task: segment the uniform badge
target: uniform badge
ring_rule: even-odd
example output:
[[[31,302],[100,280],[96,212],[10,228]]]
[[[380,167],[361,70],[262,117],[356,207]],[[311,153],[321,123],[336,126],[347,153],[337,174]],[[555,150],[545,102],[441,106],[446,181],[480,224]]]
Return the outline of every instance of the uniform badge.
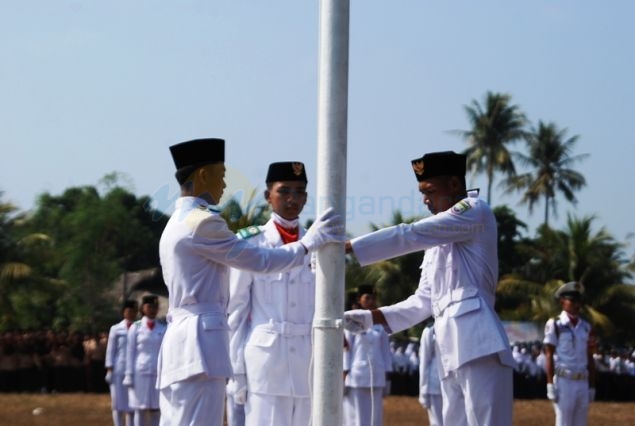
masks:
[[[303,163],[299,162],[293,162],[292,165],[293,172],[296,176],[300,176],[302,174],[304,166],[303,167]]]
[[[252,237],[261,233],[262,232],[259,227],[255,226],[251,226],[244,228],[240,229],[237,233],[238,238],[243,239],[248,239]]]
[[[469,202],[465,200],[461,200],[452,207],[452,212],[456,214],[461,214],[468,210],[472,207],[470,203]]]
[[[424,165],[424,161],[421,159],[417,160],[412,161],[412,166],[414,171],[416,175],[420,176],[423,175],[425,169]]]

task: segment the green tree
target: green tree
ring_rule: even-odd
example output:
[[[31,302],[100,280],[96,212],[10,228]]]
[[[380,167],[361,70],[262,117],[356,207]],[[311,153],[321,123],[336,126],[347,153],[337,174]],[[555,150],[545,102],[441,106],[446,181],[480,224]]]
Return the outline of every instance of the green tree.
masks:
[[[524,192],[520,203],[527,204],[531,214],[536,203],[543,198],[545,204],[544,223],[548,225],[550,206],[556,214],[556,192],[562,193],[568,202],[576,203],[575,192],[583,187],[586,183],[584,176],[570,167],[574,164],[588,157],[588,154],[573,155],[573,149],[579,137],[578,135],[567,138],[565,129],[558,129],[554,123],[546,124],[540,121],[537,128],[533,128],[525,137],[529,154],[515,153],[516,158],[531,169],[528,172],[511,176],[506,180],[507,192],[518,191]]]
[[[487,201],[491,206],[492,188],[495,173],[500,172],[510,176],[515,173],[515,168],[508,145],[524,137],[524,127],[527,121],[525,116],[517,105],[511,105],[511,96],[506,94],[487,92],[482,106],[476,100],[472,100],[471,104],[464,107],[468,120],[471,126],[470,130],[456,131],[469,145],[465,152],[467,156],[467,169],[477,173],[485,173],[488,182]]]
[[[60,197],[45,193],[40,196],[35,210],[27,222],[26,229],[30,232],[43,232],[50,237],[54,248],[44,260],[36,265],[43,275],[67,284],[65,291],[47,307],[51,316],[48,323],[58,327],[88,330],[105,327],[118,315],[119,300],[123,295],[114,293],[114,282],[122,272],[159,266],[158,253],[158,241],[168,218],[148,208],[148,197],[137,198],[127,190],[109,180],[103,197],[96,188],[91,186],[68,188]]]
[[[596,218],[592,216],[576,218],[569,215],[565,232],[568,244],[568,279],[580,281],[585,286],[586,311],[593,321],[596,328],[604,337],[621,340],[635,340],[635,286],[623,284],[631,275],[627,268],[628,262],[623,251],[623,244],[617,242],[604,227],[595,232],[592,225]]]
[[[61,295],[65,287],[63,282],[47,277],[42,269],[37,266],[45,263],[52,249],[52,241],[48,235],[41,233],[30,233],[24,230],[24,224],[27,217],[23,214],[18,214],[15,206],[0,201],[0,330],[19,328],[35,328],[41,325],[40,319],[47,317],[50,304]]]
[[[223,205],[223,209],[221,215],[227,223],[229,228],[235,232],[243,228],[254,225],[261,225],[267,222],[270,216],[270,212],[268,208],[268,204],[259,201],[256,197],[255,190],[250,196],[249,200],[244,209],[238,201],[232,198]]]
[[[493,209],[497,224],[498,249],[499,267],[499,274],[501,275],[517,271],[522,268],[526,260],[517,250],[518,243],[521,237],[521,229],[527,230],[527,225],[518,219],[513,211],[507,206],[498,206]]]

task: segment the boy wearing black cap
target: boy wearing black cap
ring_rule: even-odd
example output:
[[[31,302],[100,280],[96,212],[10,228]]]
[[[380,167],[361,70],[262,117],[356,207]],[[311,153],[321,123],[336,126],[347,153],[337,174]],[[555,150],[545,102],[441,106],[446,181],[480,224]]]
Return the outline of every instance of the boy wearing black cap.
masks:
[[[123,305],[122,310],[122,321],[110,327],[107,344],[105,360],[105,365],[107,372],[105,379],[109,385],[110,389],[112,413],[114,426],[121,426],[132,425],[134,410],[130,408],[128,396],[128,388],[123,383],[125,373],[127,338],[128,330],[138,316],[138,303],[134,300],[126,300]]]
[[[135,410],[135,426],[158,426],[160,417],[159,406],[159,392],[156,388],[157,374],[157,364],[159,352],[166,329],[166,324],[156,320],[159,307],[159,301],[157,295],[147,295],[142,298],[141,308],[142,318],[134,323],[128,330],[128,343],[126,353],[126,374],[123,383],[130,388],[129,396],[130,407]]]
[[[582,426],[586,425],[589,405],[595,398],[595,363],[593,357],[595,341],[590,323],[580,317],[582,302],[583,288],[580,283],[573,281],[562,285],[557,290],[554,295],[562,307],[562,311],[559,316],[548,320],[545,326],[544,338],[545,364],[547,380],[547,398],[553,402],[556,416],[556,425],[569,425]]]
[[[228,394],[232,393],[235,403],[245,404],[245,426],[259,425],[296,426],[309,424],[311,416],[309,373],[309,364],[312,354],[311,328],[315,304],[315,276],[310,257],[306,255],[303,264],[281,273],[257,273],[235,269],[230,271],[230,284],[229,323],[231,331],[230,350],[234,377],[228,386]],[[303,162],[273,162],[268,169],[264,196],[271,208],[271,219],[263,226],[247,228],[239,231],[238,235],[261,247],[278,247],[298,241],[305,233],[299,222],[299,217],[307,200],[307,178]]]
[[[343,241],[341,218],[328,209],[298,241],[279,247],[259,247],[247,240],[238,238],[228,227],[213,205],[218,204],[224,189],[224,141],[220,139],[198,139],[175,145],[170,148],[177,169],[176,177],[181,187],[181,196],[177,201],[175,210],[167,224],[160,241],[160,257],[164,277],[169,293],[168,327],[160,355],[158,385],[160,391],[161,425],[209,424],[221,425],[223,421],[225,388],[226,379],[233,376],[229,353],[227,307],[229,295],[229,267],[269,273],[280,272],[304,265],[306,253],[319,249],[325,243]]]
[[[384,324],[392,333],[404,330],[434,315],[442,375],[443,422],[449,425],[510,425],[512,421],[513,391],[513,359],[506,334],[494,309],[495,289],[498,281],[497,226],[495,218],[489,206],[477,197],[477,191],[467,192],[465,185],[466,157],[447,150],[428,154],[411,162],[425,204],[433,215],[411,224],[403,224],[383,229],[347,242],[347,251],[353,251],[362,266],[415,251],[425,250],[420,281],[417,291],[407,299],[396,304],[371,311],[355,310],[345,312],[345,327],[353,331],[365,330],[373,323]]]
[[[368,425],[373,426],[383,426],[383,399],[388,382],[387,377],[389,373],[393,371],[392,356],[388,334],[381,325],[374,325],[368,329],[359,333],[355,333],[345,330],[344,335],[346,341],[344,355],[345,394],[343,404],[344,426]],[[361,309],[376,309],[376,294],[372,285],[360,285],[358,289],[358,302]]]

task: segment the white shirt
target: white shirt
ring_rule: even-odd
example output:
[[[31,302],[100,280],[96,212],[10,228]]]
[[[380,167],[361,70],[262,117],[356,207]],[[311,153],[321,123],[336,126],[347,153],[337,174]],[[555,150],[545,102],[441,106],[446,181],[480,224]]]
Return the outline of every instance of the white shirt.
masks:
[[[154,326],[151,330],[148,326],[148,319],[146,316],[132,324],[128,331],[128,339],[126,355],[126,375],[131,375],[135,374],[142,375],[157,375],[157,361],[160,348],[166,329],[166,325],[157,320],[153,320]]]
[[[416,251],[425,250],[420,282],[416,292],[407,299],[391,306],[380,308],[392,332],[398,332],[419,323],[432,315],[436,318],[435,327],[443,375],[474,359],[497,353],[502,364],[512,367],[515,365],[504,328],[494,310],[495,292],[498,275],[497,240],[497,226],[495,218],[488,205],[471,192],[468,198],[461,200],[448,210],[410,224],[403,224],[383,229],[351,240],[353,250],[361,266]]]
[[[579,318],[577,323],[574,327],[566,312],[562,311],[557,320],[552,319],[548,320],[545,326],[544,338],[543,343],[553,345],[556,349],[557,359],[555,359],[555,364],[556,368],[562,368],[576,372],[586,371],[588,367],[588,347],[591,328],[590,324],[581,318]]]
[[[310,256],[305,256],[304,263],[285,272],[269,273],[264,274],[231,268],[230,281],[229,324],[231,332],[230,343],[230,355],[234,374],[247,374],[248,391],[277,396],[309,397],[310,393],[309,384],[309,367],[312,354],[311,329],[315,306],[315,275],[311,265]],[[263,247],[281,247],[283,243],[273,220],[269,220],[264,226],[259,227],[260,233],[249,238],[252,244]]]
[[[124,319],[110,328],[107,344],[105,362],[105,368],[112,368],[112,374],[125,375],[127,337],[128,327],[128,321]]]
[[[231,377],[232,371],[229,356],[229,340],[227,320],[227,305],[229,297],[229,267],[243,268],[254,271],[269,272],[279,271],[304,264],[304,248],[299,242],[272,249],[260,248],[245,240],[238,239],[218,213],[209,209],[206,201],[192,197],[181,197],[176,204],[176,209],[167,224],[160,241],[159,250],[164,279],[169,293],[168,327],[160,352],[158,387],[163,388],[171,384],[202,373],[210,377]]]
[[[344,370],[349,372],[346,377],[345,382],[346,386],[358,388],[361,387],[384,387],[386,384],[386,373],[392,371],[392,355],[390,350],[389,339],[387,334],[381,325],[375,325],[366,331],[358,334],[354,334],[345,329],[345,338],[348,343],[348,348],[344,353]]]

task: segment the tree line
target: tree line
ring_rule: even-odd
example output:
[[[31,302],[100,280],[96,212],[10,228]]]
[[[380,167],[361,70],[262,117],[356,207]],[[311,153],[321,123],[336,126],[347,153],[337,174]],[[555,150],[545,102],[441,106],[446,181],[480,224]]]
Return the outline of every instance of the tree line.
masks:
[[[499,252],[499,280],[496,309],[503,320],[544,321],[559,311],[552,292],[564,281],[581,280],[586,290],[585,315],[595,326],[601,339],[608,342],[635,343],[635,286],[630,285],[635,263],[624,254],[625,243],[617,241],[603,226],[597,230],[596,216],[577,217],[569,215],[563,230],[549,227],[549,216],[554,214],[559,198],[575,204],[576,194],[587,184],[584,177],[573,166],[589,156],[573,151],[579,136],[567,136],[567,130],[553,123],[541,121],[532,126],[518,106],[513,104],[510,95],[488,92],[481,103],[475,100],[464,107],[471,129],[452,131],[465,140],[468,170],[487,177],[487,201],[492,203],[495,179],[501,175],[497,188],[502,192],[518,192],[529,213],[542,202],[544,206],[544,221],[532,237],[523,236],[528,227],[507,204],[494,207],[498,228]],[[125,287],[125,278],[129,272],[159,269],[158,242],[169,216],[153,207],[149,196],[138,197],[122,183],[123,175],[112,173],[104,177],[97,185],[67,188],[61,195],[40,194],[32,211],[21,212],[0,197],[0,330],[53,328],[89,331],[103,330],[118,319],[121,301],[135,289]],[[419,280],[422,253],[415,253],[361,268],[352,256],[347,258],[346,287],[349,291],[362,284],[375,284],[382,304],[390,304],[406,298],[415,290]],[[245,212],[236,200],[230,200],[222,212],[232,229],[266,222],[269,213],[265,205],[251,204]],[[370,230],[419,219],[415,217],[406,218],[397,210],[389,224],[370,224]],[[421,329],[412,329],[412,336],[418,336]],[[518,152],[510,149],[520,143]],[[124,276],[124,287],[117,285]]]

